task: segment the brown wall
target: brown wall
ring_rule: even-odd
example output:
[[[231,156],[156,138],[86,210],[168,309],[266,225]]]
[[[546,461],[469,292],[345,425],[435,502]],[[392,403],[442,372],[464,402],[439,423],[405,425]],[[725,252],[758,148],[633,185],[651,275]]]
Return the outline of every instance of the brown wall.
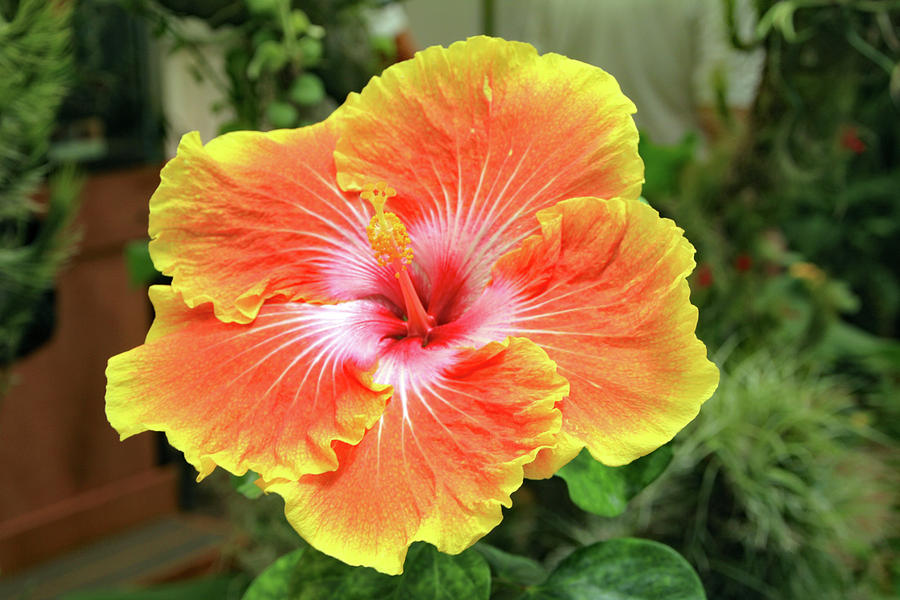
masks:
[[[94,176],[85,183],[78,223],[83,236],[78,253],[59,277],[57,292],[57,328],[50,342],[14,367],[12,388],[0,404],[0,571],[10,572],[62,550],[175,508],[175,480],[172,472],[156,468],[156,438],[149,432],[119,443],[117,434],[107,423],[104,412],[105,368],[108,357],[141,344],[150,322],[146,290],[130,287],[123,257],[123,245],[129,241],[146,237],[148,199],[158,184],[158,165]]]

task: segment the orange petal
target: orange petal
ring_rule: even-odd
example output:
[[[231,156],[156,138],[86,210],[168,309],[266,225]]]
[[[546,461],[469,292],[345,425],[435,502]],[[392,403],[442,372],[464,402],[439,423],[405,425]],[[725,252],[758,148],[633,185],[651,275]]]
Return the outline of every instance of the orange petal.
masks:
[[[464,263],[468,269],[483,272],[484,280],[496,259],[536,229],[532,216],[537,210],[576,196],[637,198],[643,178],[643,166],[637,151],[638,135],[631,116],[635,107],[622,93],[614,78],[600,69],[556,54],[538,55],[531,45],[478,36],[446,48],[432,47],[384,71],[357,94],[352,94],[334,116],[342,133],[335,151],[338,182],[343,189],[358,190],[371,181],[388,181],[399,195],[391,200],[391,208],[413,231],[424,225],[435,231],[446,247],[430,256],[417,255],[415,261],[427,273],[443,273],[445,263]],[[462,252],[465,261],[453,258]],[[445,287],[439,280],[433,287]],[[443,307],[429,307],[435,313]]]
[[[324,302],[364,297],[391,276],[376,264],[364,232],[369,220],[368,209],[356,194],[343,194],[336,186],[332,153],[335,135],[330,121],[306,128],[263,133],[246,131],[224,134],[203,146],[196,131],[183,137],[176,156],[161,172],[161,184],[150,200],[150,253],[158,270],[173,277],[172,286],[181,293],[189,307],[212,301],[216,316],[225,321],[251,322],[265,299],[278,295]]]
[[[539,448],[552,444],[561,419],[553,406],[568,390],[564,379],[556,374],[555,367],[539,347],[525,339],[510,338],[504,343],[492,343],[478,350],[446,351],[423,349],[415,339],[398,343],[384,360],[410,372],[396,380],[395,394],[382,418],[357,446],[340,445],[338,471],[302,478],[299,482],[271,481],[265,488],[285,497],[287,519],[313,547],[353,565],[366,565],[391,574],[401,572],[409,544],[422,539],[449,553],[462,552],[501,521],[501,506],[510,506],[510,494],[523,483],[523,464],[532,461]],[[447,363],[447,367],[435,377],[424,377],[426,364]]]
[[[526,336],[545,349],[571,384],[570,396],[562,402],[563,432],[579,443],[565,437],[558,448],[543,452],[527,475],[546,478],[574,455],[583,443],[598,460],[610,465],[626,464],[667,442],[696,415],[701,404],[713,393],[718,381],[718,370],[706,357],[706,348],[695,336],[697,309],[690,304],[686,277],[694,267],[693,248],[673,222],[636,200],[581,198],[565,201],[537,214],[542,231],[496,262],[488,294],[513,291],[505,300],[511,334]]]
[[[297,303],[267,303],[251,325],[219,322],[208,305],[189,310],[169,286],[153,286],[150,295],[158,315],[145,344],[110,359],[107,371],[106,411],[108,419],[123,439],[146,430],[165,431],[171,444],[183,452],[204,478],[218,465],[237,475],[251,469],[269,477],[299,478],[303,474],[333,470],[338,465],[332,442],[357,443],[383,412],[391,389],[371,382],[376,344],[383,335],[391,335],[402,323],[379,306],[365,301],[320,306]]]

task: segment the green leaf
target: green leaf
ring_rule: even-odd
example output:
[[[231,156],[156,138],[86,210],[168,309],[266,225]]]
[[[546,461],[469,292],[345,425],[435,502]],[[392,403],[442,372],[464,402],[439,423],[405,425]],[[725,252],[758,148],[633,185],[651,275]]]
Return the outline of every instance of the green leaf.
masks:
[[[325,93],[325,88],[321,79],[315,75],[310,73],[306,73],[297,77],[291,86],[289,93],[291,100],[302,106],[310,106],[318,104],[324,99]]]
[[[523,585],[534,585],[543,582],[547,576],[547,572],[541,564],[531,558],[506,552],[483,542],[479,542],[473,547],[487,560],[496,578]]]
[[[243,475],[239,476],[235,475],[231,475],[231,480],[233,488],[246,497],[251,499],[255,499],[261,496],[264,492],[255,483],[259,478],[259,474],[249,470]]]
[[[472,550],[453,556],[440,553],[432,546],[418,542],[411,547],[404,566],[403,574],[395,576],[385,575],[367,567],[352,567],[314,550],[305,548],[281,557],[260,575],[251,585],[242,600],[368,600],[374,598],[381,600],[453,600],[461,599],[486,600],[490,593],[490,569],[481,555]]]
[[[160,275],[154,266],[150,256],[148,245],[148,240],[138,240],[127,243],[124,249],[124,255],[130,282],[132,286],[137,287],[145,286],[154,282]]]
[[[665,470],[672,458],[672,447],[668,443],[649,455],[640,458],[627,465],[619,467],[609,467],[593,459],[588,450],[584,448],[580,454],[556,474],[566,481],[571,500],[583,510],[606,517],[614,517],[623,513],[629,500],[651,483]]]
[[[654,541],[629,538],[622,538],[598,543],[579,549],[566,558],[549,577],[544,584],[529,589],[523,597],[534,600],[704,600],[706,596],[698,576],[684,558],[671,548]]]

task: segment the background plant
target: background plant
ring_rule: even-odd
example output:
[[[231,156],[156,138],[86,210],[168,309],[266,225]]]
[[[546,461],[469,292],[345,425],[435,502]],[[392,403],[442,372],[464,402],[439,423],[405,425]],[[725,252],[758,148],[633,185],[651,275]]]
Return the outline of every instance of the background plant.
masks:
[[[703,163],[694,160],[692,140],[672,149],[641,143],[647,167],[646,198],[683,227],[698,250],[699,267],[692,278],[693,298],[700,310],[699,336],[711,345],[722,369],[722,384],[693,425],[675,440],[673,465],[639,503],[641,510],[616,524],[602,523],[600,531],[640,532],[669,542],[697,566],[710,596],[720,598],[888,598],[897,594],[898,502],[891,476],[898,466],[897,424],[900,357],[897,340],[897,266],[900,117],[900,49],[896,37],[900,5],[894,2],[759,1],[761,17],[756,39],[734,41],[738,46],[764,45],[767,55],[759,96],[744,136],[727,138]]]
[[[220,132],[294,127],[323,120],[352,91],[357,91],[382,68],[392,52],[392,41],[375,38],[366,29],[365,11],[384,3],[371,0],[341,0],[336,2],[324,0],[205,0],[197,3],[180,0],[121,0],[129,7],[152,21],[157,34],[172,42],[172,51],[185,50],[192,56],[194,76],[214,84],[221,96],[212,109],[228,116]],[[224,74],[213,68],[203,51],[208,47],[223,53],[225,61]],[[198,34],[181,20],[185,15],[202,19],[211,29],[211,34]]]
[[[898,162],[898,2],[889,1],[759,1],[760,26],[754,39],[734,39],[737,46],[764,44],[767,56],[762,86],[746,135],[730,137],[700,163],[692,139],[677,147],[640,146],[647,170],[644,194],[652,205],[684,227],[698,251],[699,266],[692,279],[693,299],[700,309],[699,333],[722,368],[722,386],[690,427],[660,451],[625,468],[609,469],[581,456],[556,479],[526,482],[500,527],[463,557],[442,557],[419,545],[413,553],[416,563],[433,566],[432,595],[418,596],[410,583],[388,582],[370,570],[349,568],[306,548],[284,521],[278,498],[245,499],[221,480],[230,515],[249,543],[233,546],[238,563],[249,575],[263,575],[247,597],[303,597],[303,580],[340,590],[345,598],[377,588],[385,597],[440,597],[440,590],[455,590],[447,573],[473,584],[473,597],[558,597],[545,585],[586,556],[599,562],[608,548],[620,549],[622,569],[635,568],[629,548],[609,539],[640,534],[662,540],[689,558],[712,598],[889,598],[898,595],[897,465],[898,368],[897,319]],[[351,89],[352,70],[336,68],[357,33],[341,38],[332,22],[356,22],[363,2],[305,3],[272,2],[213,2],[215,10],[203,13],[229,57],[226,77],[219,81],[224,107],[236,116],[225,128],[295,126],[313,119]],[[172,18],[183,8],[171,1],[141,7],[187,49],[208,41],[190,39]],[[290,94],[297,79],[318,76],[324,91],[318,104],[300,102]],[[319,42],[320,57],[295,49],[305,38]],[[233,481],[240,492],[258,496],[251,477]],[[286,25],[298,9],[313,26]],[[639,493],[668,463],[672,463],[646,492]],[[358,44],[370,57],[377,43]]]
[[[54,127],[56,114],[67,90],[71,75],[69,18],[71,9],[67,4],[34,0],[0,2],[0,369],[31,351],[49,337],[53,324],[53,284],[58,270],[70,253],[73,241],[70,223],[75,213],[79,187],[71,171],[61,172],[52,184],[45,204],[36,202],[35,197],[48,172],[46,157]]]

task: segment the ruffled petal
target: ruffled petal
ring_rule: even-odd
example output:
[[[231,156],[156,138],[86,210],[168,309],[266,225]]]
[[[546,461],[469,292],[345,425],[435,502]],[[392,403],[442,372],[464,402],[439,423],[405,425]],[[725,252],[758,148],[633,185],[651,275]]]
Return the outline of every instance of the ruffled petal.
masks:
[[[376,264],[365,234],[369,210],[356,194],[343,194],[336,186],[332,154],[335,136],[331,120],[310,127],[264,133],[247,131],[224,134],[203,146],[196,131],[183,136],[177,155],[161,172],[161,184],[150,200],[150,253],[158,270],[173,277],[172,285],[191,308],[212,301],[216,316],[224,321],[251,322],[266,299],[277,295],[320,302],[360,298],[394,286],[385,284],[392,275]]]
[[[565,199],[580,196],[637,198],[643,178],[643,166],[637,151],[637,132],[631,116],[635,106],[624,96],[614,78],[598,68],[555,54],[539,56],[531,45],[478,36],[445,48],[433,47],[417,54],[414,59],[392,66],[370,82],[360,94],[352,94],[334,116],[341,132],[335,154],[338,182],[344,190],[359,190],[367,182],[385,180],[399,192],[389,205],[421,240],[425,229],[433,242],[416,253],[415,262],[433,279],[423,283],[438,304],[427,307],[432,315],[446,310],[439,302],[483,289],[495,260],[536,229],[532,214]]]
[[[165,431],[171,444],[205,477],[218,465],[237,475],[251,469],[269,477],[297,478],[308,473],[319,473],[337,468],[332,442],[357,443],[384,411],[391,388],[372,382],[377,343],[384,337],[402,331],[403,323],[378,305],[364,300],[334,305],[311,305],[299,303],[267,303],[252,324],[223,323],[215,317],[208,304],[190,310],[169,286],[153,286],[150,295],[158,315],[145,344],[110,359],[107,371],[106,416],[124,438],[146,430]]]
[[[272,481],[265,488],[285,497],[287,519],[307,541],[320,550],[353,565],[366,565],[391,574],[401,572],[409,544],[422,539],[449,553],[459,553],[501,522],[501,507],[510,505],[510,494],[523,483],[523,464],[532,461],[539,449],[553,443],[561,418],[553,406],[567,391],[567,385],[545,353],[529,340],[512,338],[503,343],[492,343],[478,350],[429,350],[413,339],[399,342],[382,358],[386,365],[378,372],[393,377],[395,393],[383,417],[357,446],[341,445],[338,451],[340,466],[336,472],[302,478],[299,482]]]
[[[497,261],[486,297],[495,305],[504,306],[508,334],[526,336],[545,349],[571,384],[570,396],[559,405],[563,415],[563,432],[587,446],[595,458],[609,465],[626,464],[667,442],[696,415],[701,404],[710,397],[718,382],[718,369],[706,358],[706,348],[695,336],[697,309],[690,304],[686,278],[694,266],[694,249],[671,220],[661,218],[651,207],[634,200],[581,198],[566,201],[537,214],[542,231]],[[575,454],[579,446],[565,439],[557,449],[543,452],[527,475],[546,478]]]

